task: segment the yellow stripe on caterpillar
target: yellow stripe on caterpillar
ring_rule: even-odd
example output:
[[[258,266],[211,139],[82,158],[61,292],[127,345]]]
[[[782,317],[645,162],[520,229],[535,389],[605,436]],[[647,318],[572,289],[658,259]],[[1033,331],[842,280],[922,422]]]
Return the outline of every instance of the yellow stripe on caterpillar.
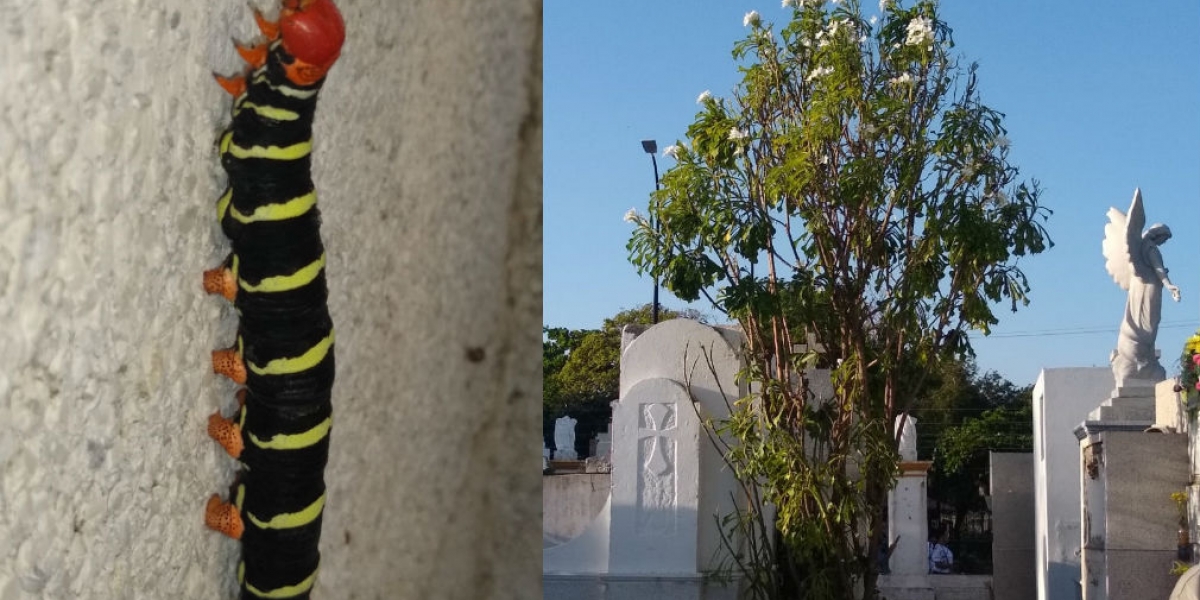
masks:
[[[249,583],[245,583],[246,590],[255,596],[261,598],[275,599],[280,598],[287,598],[299,595],[311,589],[316,579],[319,567],[312,574],[297,584],[290,586],[285,586],[271,590],[264,591],[258,589]]]
[[[331,416],[309,430],[295,434],[277,434],[265,441],[260,439],[250,431],[249,436],[251,443],[260,448],[272,450],[294,450],[306,448],[319,442],[327,436],[331,428]]]
[[[249,520],[260,529],[270,529],[274,530],[298,528],[310,524],[321,514],[325,501],[325,496],[323,493],[318,499],[308,506],[295,513],[283,513],[275,515],[268,521],[262,521],[249,512],[245,513]]]
[[[267,76],[264,74],[254,78],[251,83],[265,85],[274,91],[286,96],[297,99],[307,99],[315,96],[318,90],[299,90],[286,85],[274,85],[267,80]]]
[[[235,500],[235,507],[241,512],[243,505],[245,494],[245,487],[242,483],[237,486],[237,490]]]
[[[325,265],[325,257],[324,252],[317,260],[301,268],[292,274],[268,277],[263,278],[257,285],[251,284],[240,278],[238,280],[239,289],[253,293],[273,293],[284,292],[300,288],[312,282],[318,276]],[[236,277],[237,272],[236,261],[233,270]]]
[[[237,103],[232,115],[237,116],[244,109],[249,109],[263,117],[277,121],[293,121],[298,120],[300,116],[297,112],[285,109],[267,105],[261,105],[242,100]]]
[[[248,216],[232,207],[232,215],[235,220],[245,224],[262,221],[280,221],[298,217],[308,212],[316,203],[316,195],[314,191],[281,203],[268,204],[257,207],[253,213]]]
[[[331,328],[329,335],[316,344],[299,357],[274,359],[261,367],[246,360],[247,367],[257,375],[283,375],[301,373],[318,365],[328,354],[334,342],[334,332]]]
[[[232,195],[232,187],[229,187],[219,199],[217,203],[218,222],[223,221],[231,203]]]
[[[246,148],[233,143],[231,139],[227,144],[225,140],[222,140],[223,154],[227,149],[227,153],[238,159],[257,158],[272,160],[289,161],[304,158],[311,153],[312,143],[311,139],[287,146],[253,146]]]

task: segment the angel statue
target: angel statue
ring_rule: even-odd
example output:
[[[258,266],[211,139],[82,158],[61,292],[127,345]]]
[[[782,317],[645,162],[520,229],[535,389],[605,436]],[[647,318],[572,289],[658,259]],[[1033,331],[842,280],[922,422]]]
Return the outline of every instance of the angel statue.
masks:
[[[1110,359],[1117,386],[1122,387],[1126,380],[1135,379],[1157,382],[1165,379],[1165,370],[1159,362],[1155,352],[1155,343],[1161,316],[1162,290],[1165,286],[1177,303],[1181,298],[1179,288],[1171,283],[1158,247],[1171,237],[1170,229],[1165,224],[1157,223],[1140,233],[1146,222],[1140,190],[1136,189],[1127,215],[1115,208],[1110,208],[1102,246],[1106,269],[1120,287],[1128,291],[1123,321],[1120,326],[1116,348],[1112,353]]]

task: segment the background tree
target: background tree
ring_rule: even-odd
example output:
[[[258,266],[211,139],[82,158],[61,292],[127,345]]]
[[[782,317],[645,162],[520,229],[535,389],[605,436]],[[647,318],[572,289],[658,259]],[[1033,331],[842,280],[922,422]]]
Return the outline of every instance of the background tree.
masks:
[[[666,173],[648,208],[659,228],[635,213],[629,256],[641,273],[653,272],[681,299],[709,298],[717,309],[737,320],[745,333],[748,367],[743,376],[759,389],[717,428],[732,441],[724,455],[742,481],[756,483],[777,511],[778,554],[745,558],[751,590],[762,597],[849,598],[874,597],[884,506],[899,465],[891,423],[926,389],[926,376],[944,361],[970,354],[967,332],[995,325],[994,303],[1004,301],[1015,310],[1030,291],[1017,257],[1042,252],[1048,245],[1037,185],[1018,181],[1018,169],[1010,163],[1002,115],[981,103],[973,67],[963,72],[950,57],[951,33],[928,0],[907,8],[886,0],[878,25],[863,18],[855,1],[789,0],[793,17],[778,33],[755,12],[745,15],[749,36],[734,46],[734,57],[742,62],[742,80],[729,99],[702,94],[701,108],[684,141],[665,149],[678,163]],[[835,398],[815,403],[802,374],[814,364],[831,365]],[[792,349],[811,332],[823,345],[799,354]],[[733,522],[757,518],[760,507],[752,506]]]
[[[611,416],[610,402],[618,398],[621,332],[625,325],[635,324],[649,326],[651,322],[651,304],[647,303],[637,308],[622,310],[612,317],[605,319],[600,330],[571,330],[564,328],[543,327],[544,341],[543,375],[544,381],[543,414],[544,442],[553,449],[554,420],[566,414],[576,419],[576,450],[581,457],[587,454],[589,441],[595,434],[606,430]],[[696,309],[674,310],[660,306],[659,322],[677,318],[686,318],[704,321],[704,316]]]

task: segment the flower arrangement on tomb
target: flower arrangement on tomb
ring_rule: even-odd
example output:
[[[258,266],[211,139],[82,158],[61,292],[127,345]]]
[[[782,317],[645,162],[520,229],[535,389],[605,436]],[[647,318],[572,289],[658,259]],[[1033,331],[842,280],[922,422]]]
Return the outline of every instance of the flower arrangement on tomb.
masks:
[[[1200,329],[1195,334],[1188,338],[1180,358],[1180,368],[1179,387],[1177,391],[1184,392],[1183,400],[1186,402],[1187,397],[1193,394],[1193,390],[1200,390]]]

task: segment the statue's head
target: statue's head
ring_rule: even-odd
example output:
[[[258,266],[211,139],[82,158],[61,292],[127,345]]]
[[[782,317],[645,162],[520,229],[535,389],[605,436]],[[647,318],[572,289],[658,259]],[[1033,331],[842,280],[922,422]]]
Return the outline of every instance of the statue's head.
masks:
[[[1172,234],[1168,226],[1161,223],[1155,223],[1144,232],[1143,239],[1150,241],[1156,244],[1161,244],[1171,238]]]

